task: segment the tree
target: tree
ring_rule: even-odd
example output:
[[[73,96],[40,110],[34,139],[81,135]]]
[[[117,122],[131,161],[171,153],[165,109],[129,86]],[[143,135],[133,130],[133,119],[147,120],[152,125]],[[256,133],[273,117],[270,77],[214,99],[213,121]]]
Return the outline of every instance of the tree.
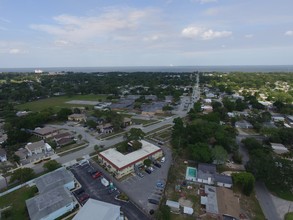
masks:
[[[212,150],[211,153],[212,153],[212,157],[216,164],[223,164],[228,158],[228,154],[226,150],[221,146],[220,145],[216,145]]]
[[[34,178],[35,177],[35,173],[34,173],[33,169],[29,168],[20,168],[13,172],[12,176],[11,174],[10,183],[12,183],[16,181],[20,182],[21,183],[27,182],[28,181]]]
[[[145,166],[149,167],[151,164],[151,160],[149,159],[145,159],[147,160],[143,160],[145,161],[143,162]]]
[[[205,143],[197,143],[193,145],[189,145],[190,154],[191,158],[192,159],[198,162],[202,162],[207,163],[211,162],[212,157],[211,152],[208,145]]]
[[[232,176],[234,184],[240,186],[242,188],[242,192],[246,195],[248,196],[253,192],[255,180],[254,176],[251,173],[247,172],[243,172],[239,173],[233,173]]]
[[[145,133],[139,128],[131,128],[128,133],[127,131],[124,136],[124,139],[128,141],[136,140],[140,140],[144,137]]]
[[[57,113],[57,118],[60,120],[66,121],[68,119],[68,115],[72,114],[72,113],[71,109],[65,108],[60,109]]]
[[[59,163],[55,160],[51,160],[49,161],[45,163],[44,162],[43,168],[44,168],[48,171],[50,172],[55,170],[61,167],[61,164]]]

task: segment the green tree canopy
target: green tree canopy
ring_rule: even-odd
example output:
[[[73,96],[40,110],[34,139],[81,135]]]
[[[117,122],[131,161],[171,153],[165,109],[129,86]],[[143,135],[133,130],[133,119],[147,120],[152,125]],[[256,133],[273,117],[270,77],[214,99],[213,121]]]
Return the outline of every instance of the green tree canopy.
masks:
[[[238,173],[233,173],[232,176],[234,184],[240,186],[242,188],[242,192],[246,195],[248,196],[253,192],[255,180],[254,176],[251,173],[247,172],[242,172]]]
[[[225,162],[228,158],[228,154],[226,150],[221,146],[219,145],[217,145],[212,149],[211,154],[212,152],[212,157],[215,163],[217,164],[221,164],[225,163]]]
[[[13,172],[12,176],[11,174],[10,183],[12,183],[16,181],[21,182],[19,183],[24,183],[34,178],[35,177],[35,173],[34,173],[33,169],[29,168],[20,168]]]
[[[43,168],[44,168],[48,171],[50,172],[57,169],[61,167],[61,164],[59,163],[55,160],[51,160],[49,161],[45,163],[44,162]]]

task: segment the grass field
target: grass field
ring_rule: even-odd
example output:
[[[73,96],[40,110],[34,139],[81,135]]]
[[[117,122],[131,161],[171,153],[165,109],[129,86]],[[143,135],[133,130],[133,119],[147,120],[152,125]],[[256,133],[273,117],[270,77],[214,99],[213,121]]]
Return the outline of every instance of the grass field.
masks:
[[[4,215],[4,212],[1,219],[12,219],[10,220],[17,219],[27,220],[30,218],[29,217],[26,206],[25,201],[26,200],[33,197],[37,191],[37,189],[34,185],[34,187],[23,187],[20,189],[10,193],[1,197],[0,202],[0,208],[2,208],[6,207],[10,205],[12,207],[6,211]]]
[[[288,213],[286,214],[284,219],[287,220],[293,220],[293,212]]]
[[[77,95],[69,97],[67,96],[54,97],[46,99],[36,100],[38,101],[29,102],[19,105],[15,106],[17,110],[28,110],[36,112],[39,111],[50,108],[54,108],[53,109],[56,113],[59,109],[67,107],[67,108],[74,107],[84,106],[86,105],[70,104],[65,103],[72,100],[94,101],[104,100],[106,100],[105,99],[107,95],[97,95],[92,94],[88,95]]]
[[[291,191],[283,188],[280,188],[277,184],[277,186],[269,184],[270,183],[266,183],[266,185],[270,192],[278,197],[279,197],[286,200],[293,201],[293,195]]]

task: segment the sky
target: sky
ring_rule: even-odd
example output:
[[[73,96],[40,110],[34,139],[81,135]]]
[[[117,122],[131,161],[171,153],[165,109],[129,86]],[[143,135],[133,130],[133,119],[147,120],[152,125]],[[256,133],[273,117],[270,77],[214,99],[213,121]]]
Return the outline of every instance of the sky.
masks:
[[[82,67],[127,66],[176,66],[217,65],[293,65],[293,0],[287,0],[0,0],[0,68],[35,67]]]

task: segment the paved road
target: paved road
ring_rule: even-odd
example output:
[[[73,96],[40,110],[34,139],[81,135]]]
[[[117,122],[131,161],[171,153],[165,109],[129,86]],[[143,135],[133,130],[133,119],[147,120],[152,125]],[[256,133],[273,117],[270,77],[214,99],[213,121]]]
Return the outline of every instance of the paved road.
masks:
[[[284,219],[280,217],[276,210],[276,208],[274,204],[272,196],[270,194],[264,184],[260,182],[256,182],[255,186],[256,194],[258,200],[266,218],[269,220],[280,220]]]

